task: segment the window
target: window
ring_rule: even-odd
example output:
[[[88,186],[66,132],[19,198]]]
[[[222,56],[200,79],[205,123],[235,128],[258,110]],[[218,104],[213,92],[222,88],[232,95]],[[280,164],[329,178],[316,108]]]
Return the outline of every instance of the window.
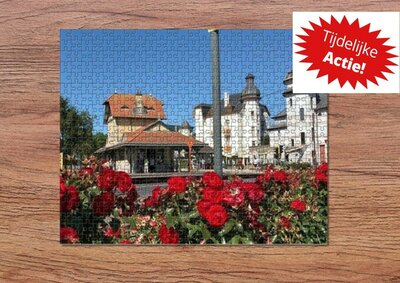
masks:
[[[253,126],[251,127],[252,135],[256,134],[255,133],[255,126]]]
[[[305,133],[303,132],[301,132],[301,144],[304,145],[305,143]]]
[[[300,108],[300,120],[303,121],[304,119],[304,108]]]
[[[254,111],[249,112],[251,113],[251,116],[254,116]]]
[[[293,104],[292,97],[291,99],[290,97],[289,102],[290,108]]]
[[[294,139],[291,139],[291,146],[294,146]]]
[[[314,127],[312,127],[311,131],[312,135],[312,139],[315,140],[315,134]]]
[[[252,146],[256,146],[256,141],[252,141]]]

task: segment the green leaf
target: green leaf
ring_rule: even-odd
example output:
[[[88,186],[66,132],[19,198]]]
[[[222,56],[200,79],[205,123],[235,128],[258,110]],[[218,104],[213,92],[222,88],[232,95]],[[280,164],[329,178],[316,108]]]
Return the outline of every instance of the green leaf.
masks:
[[[226,240],[225,237],[222,237],[221,240],[221,244],[226,244]]]
[[[189,234],[189,238],[191,238],[196,232],[201,231],[201,227],[197,226],[199,225],[189,224],[190,223],[186,224],[186,228],[187,227],[189,231],[188,236]]]
[[[189,219],[193,218],[197,218],[199,215],[197,211],[197,209],[195,209],[195,210],[189,213],[188,217]]]
[[[229,242],[231,244],[239,244],[241,240],[241,237],[239,235],[235,235],[234,238],[233,236]]]
[[[236,228],[239,233],[242,233],[244,231],[243,226],[241,223],[236,222]]]
[[[231,220],[227,221],[222,229],[219,233],[220,236],[223,236],[227,234],[231,231],[234,226],[236,222],[234,219],[229,219]]]
[[[241,237],[241,242],[244,244],[254,244],[253,240],[252,240],[247,237]]]
[[[203,236],[204,239],[207,240],[211,238],[211,234],[209,230],[207,228],[205,224],[204,224],[200,226],[201,232]]]
[[[171,214],[167,214],[166,217],[166,224],[168,228],[174,227],[176,223],[177,218],[173,215]]]
[[[171,208],[167,208],[166,210],[166,214],[172,214],[174,212],[174,208],[173,207]]]

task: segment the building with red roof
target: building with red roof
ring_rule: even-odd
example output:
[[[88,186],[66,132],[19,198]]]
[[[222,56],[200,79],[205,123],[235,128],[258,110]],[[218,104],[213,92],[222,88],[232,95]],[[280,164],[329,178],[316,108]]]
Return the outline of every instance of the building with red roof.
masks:
[[[107,141],[105,147],[101,148],[96,151],[97,154],[108,160],[109,164],[113,169],[125,171],[132,174],[136,173],[159,172],[170,172],[178,169],[179,159],[189,152],[189,146],[195,150],[199,150],[206,145],[192,137],[192,128],[187,121],[180,125],[170,125],[165,123],[166,115],[163,108],[163,103],[153,95],[136,94],[114,94],[107,99],[103,104],[105,108],[104,123],[107,124]]]

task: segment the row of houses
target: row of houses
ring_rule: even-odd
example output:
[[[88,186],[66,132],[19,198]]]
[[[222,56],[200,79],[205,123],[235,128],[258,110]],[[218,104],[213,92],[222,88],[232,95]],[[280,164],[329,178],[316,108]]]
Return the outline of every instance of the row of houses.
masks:
[[[241,164],[245,165],[258,163],[297,162],[306,162],[316,164],[327,160],[327,94],[293,94],[292,89],[292,71],[286,75],[283,81],[286,88],[282,95],[285,102],[285,108],[272,116],[267,106],[261,103],[262,94],[255,84],[255,76],[249,73],[245,79],[246,83],[242,91],[233,94],[225,93],[221,103],[221,122],[222,150],[225,164]],[[151,95],[138,93],[133,95],[127,94],[113,94],[104,103],[105,112],[104,121],[107,126],[107,144],[96,152],[106,158],[114,168],[132,173],[146,172],[146,169],[155,172],[177,171],[180,165],[179,160],[185,158],[190,151],[199,158],[204,159],[212,153],[213,141],[213,105],[204,103],[194,106],[193,115],[195,122],[194,129],[186,120],[180,125],[170,125],[165,122],[166,118],[162,101]]]

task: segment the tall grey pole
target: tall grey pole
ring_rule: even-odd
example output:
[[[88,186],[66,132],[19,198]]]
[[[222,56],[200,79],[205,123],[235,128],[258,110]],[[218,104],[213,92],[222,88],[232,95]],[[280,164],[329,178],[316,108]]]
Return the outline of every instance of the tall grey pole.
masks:
[[[222,177],[222,152],[221,129],[221,86],[219,70],[219,39],[218,30],[214,29],[208,31],[211,33],[211,39],[212,77],[213,103],[213,108],[214,112],[213,119],[213,129],[214,151],[214,171]]]
[[[221,128],[221,119],[220,92],[220,75],[219,52],[219,33],[217,29],[209,30],[211,37],[212,63],[212,75],[213,109],[214,110],[213,117],[213,133],[214,155],[214,168],[215,172],[221,176],[223,175],[222,162],[222,151]]]

